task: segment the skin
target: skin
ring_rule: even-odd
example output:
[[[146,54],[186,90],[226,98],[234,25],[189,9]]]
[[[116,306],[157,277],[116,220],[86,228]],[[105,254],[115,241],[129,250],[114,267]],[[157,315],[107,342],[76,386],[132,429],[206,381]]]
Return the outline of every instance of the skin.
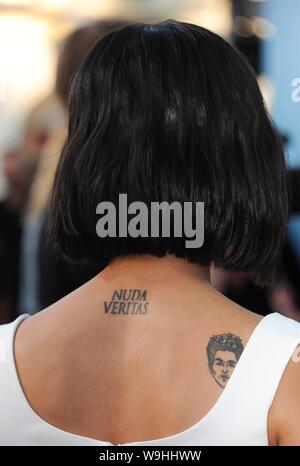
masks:
[[[210,285],[208,269],[171,256],[160,258],[141,256],[117,259],[99,275],[77,290],[43,311],[27,319],[20,325],[15,337],[15,356],[18,373],[25,394],[34,411],[47,422],[65,431],[113,443],[124,443],[168,437],[187,429],[204,417],[215,404],[223,389],[212,376],[207,363],[206,346],[211,336],[229,332],[240,337],[245,345],[254,329],[262,318],[232,302],[219,293]],[[270,444],[295,444],[300,437],[300,366],[294,363],[287,370],[269,414],[268,425]],[[113,314],[104,312],[104,302],[111,302],[115,290],[121,289],[147,290],[145,297],[149,305],[145,314]],[[227,364],[228,373],[234,369],[228,366],[228,355],[219,353],[220,358]],[[217,378],[219,373],[215,360],[214,368]]]

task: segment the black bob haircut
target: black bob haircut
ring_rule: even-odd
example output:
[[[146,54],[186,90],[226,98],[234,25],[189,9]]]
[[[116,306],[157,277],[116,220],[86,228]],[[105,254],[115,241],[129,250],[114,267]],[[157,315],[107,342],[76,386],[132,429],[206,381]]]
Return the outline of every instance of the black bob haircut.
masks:
[[[206,267],[211,264],[225,269],[248,272],[257,285],[269,285],[273,279],[285,234],[288,213],[285,165],[282,142],[267,113],[253,72],[239,53],[221,37],[199,26],[168,20],[155,25],[143,24],[130,25],[109,34],[98,42],[81,65],[72,83],[69,101],[69,132],[59,161],[50,202],[49,228],[51,238],[65,256],[74,261],[97,263],[104,259],[110,261],[119,256],[147,254],[161,257],[169,253]],[[102,201],[112,201],[117,207],[119,193],[128,193],[128,203],[138,200],[148,204],[153,201],[205,202],[205,233],[203,247],[196,249],[185,248],[185,238],[99,238],[96,233],[96,205]]]

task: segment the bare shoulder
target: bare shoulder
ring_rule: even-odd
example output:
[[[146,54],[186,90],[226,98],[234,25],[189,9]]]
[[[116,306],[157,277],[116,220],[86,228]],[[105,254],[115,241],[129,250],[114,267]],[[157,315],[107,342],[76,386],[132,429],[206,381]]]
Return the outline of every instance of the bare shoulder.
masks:
[[[280,382],[269,413],[269,440],[272,445],[293,446],[300,446],[300,344],[293,353],[287,365]]]
[[[72,367],[73,355],[72,350],[75,348],[74,341],[70,342],[70,335],[66,329],[70,325],[70,321],[61,309],[59,305],[55,305],[53,308],[44,310],[22,321],[16,332],[14,342],[14,352],[16,369],[22,389],[33,411],[39,413],[42,406],[41,412],[47,416],[59,397],[59,383],[64,380],[64,372],[69,377],[69,367]]]
[[[21,354],[21,348],[24,353],[31,350],[35,350],[39,348],[47,347],[48,339],[53,348],[58,349],[60,342],[67,338],[70,327],[74,328],[76,321],[77,323],[78,310],[84,306],[88,306],[88,301],[86,298],[86,293],[79,288],[50,306],[22,321],[16,332],[15,341],[15,352]]]
[[[46,368],[46,363],[53,363],[57,354],[65,347],[65,341],[68,337],[67,329],[71,324],[64,311],[64,305],[57,303],[56,304],[25,319],[21,322],[16,331],[14,341],[14,351],[16,366],[21,379],[27,377],[29,382],[33,382],[36,374],[43,374],[44,368]],[[32,369],[34,366],[34,372]]]
[[[32,346],[32,348],[36,347],[42,343],[45,343],[45,338],[48,333],[51,337],[55,339],[55,332],[53,332],[55,323],[54,309],[49,308],[42,311],[23,320],[18,327],[15,334],[15,353],[22,353],[29,350]],[[59,321],[62,317],[58,311],[59,317]]]

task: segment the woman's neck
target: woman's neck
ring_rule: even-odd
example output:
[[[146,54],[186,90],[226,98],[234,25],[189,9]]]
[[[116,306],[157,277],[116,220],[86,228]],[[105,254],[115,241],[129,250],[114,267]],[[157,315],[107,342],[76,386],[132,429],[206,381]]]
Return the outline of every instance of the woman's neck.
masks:
[[[155,256],[147,255],[134,256],[126,256],[117,258],[108,265],[97,277],[105,280],[117,279],[123,277],[127,279],[129,277],[138,282],[146,281],[150,282],[154,281],[159,282],[162,280],[168,282],[173,282],[179,280],[196,280],[199,282],[205,282],[210,283],[210,274],[209,267],[204,267],[197,264],[191,263],[181,258],[178,258],[172,255],[168,255],[160,258]]]

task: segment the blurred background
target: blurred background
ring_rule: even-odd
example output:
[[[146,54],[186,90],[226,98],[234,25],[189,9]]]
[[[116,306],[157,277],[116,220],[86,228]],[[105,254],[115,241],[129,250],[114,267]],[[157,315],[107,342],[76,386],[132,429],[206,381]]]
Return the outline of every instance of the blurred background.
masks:
[[[300,4],[299,0],[190,0],[67,0],[0,0],[0,266],[0,323],[9,322],[21,313],[35,313],[56,301],[98,273],[106,264],[101,264],[95,269],[66,263],[53,248],[47,237],[47,201],[56,165],[65,137],[68,117],[66,107],[70,82],[80,63],[97,40],[113,30],[133,21],[154,22],[171,18],[201,25],[222,35],[239,48],[254,68],[267,106],[281,133],[285,146],[290,192],[290,216],[287,239],[276,281],[270,289],[257,289],[245,274],[231,273],[212,269],[212,284],[236,302],[262,315],[277,311],[300,321],[300,42]]]

